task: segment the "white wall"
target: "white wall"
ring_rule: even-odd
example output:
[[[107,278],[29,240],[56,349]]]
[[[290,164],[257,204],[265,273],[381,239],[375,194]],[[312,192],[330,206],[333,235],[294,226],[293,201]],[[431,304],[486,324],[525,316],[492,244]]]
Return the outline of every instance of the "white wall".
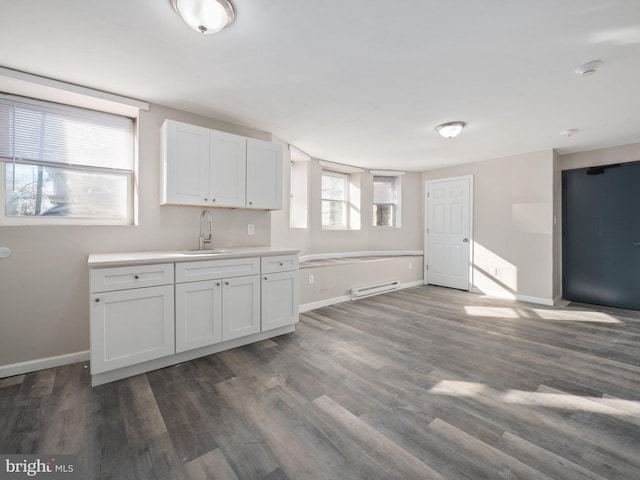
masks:
[[[165,117],[266,140],[271,140],[270,134],[153,105],[148,112],[141,112],[139,123],[139,224],[135,226],[0,226],[0,246],[11,248],[12,256],[0,260],[0,366],[88,350],[89,343],[88,270],[86,264],[90,253],[197,248],[200,208],[159,206],[160,127]],[[212,209],[214,224],[214,243],[218,246],[239,246],[268,245],[270,240],[270,213],[227,209]],[[256,235],[247,236],[247,223],[254,223]]]
[[[553,270],[552,242],[553,224],[553,150],[548,150],[424,172],[423,181],[469,175],[473,175],[474,182],[473,213],[473,286],[487,293],[548,302],[553,298],[552,274]]]
[[[364,251],[422,250],[422,190],[420,173],[408,173],[401,177],[402,187],[402,215],[401,228],[372,227],[373,191],[373,176],[368,171],[360,174],[361,200],[361,228],[357,230],[323,230],[321,224],[321,167],[317,159],[311,159],[309,167],[309,229],[290,229],[289,208],[290,201],[288,190],[290,174],[288,153],[285,153],[285,161],[283,209],[272,213],[271,245],[286,247],[290,246],[301,250],[301,254]]]

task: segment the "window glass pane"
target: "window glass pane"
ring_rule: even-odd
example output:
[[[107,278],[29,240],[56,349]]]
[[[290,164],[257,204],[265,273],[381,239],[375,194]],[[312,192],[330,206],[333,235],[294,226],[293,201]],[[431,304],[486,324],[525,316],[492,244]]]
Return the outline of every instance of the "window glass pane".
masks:
[[[322,226],[328,226],[347,227],[347,202],[326,200],[322,200]]]
[[[395,205],[389,204],[373,204],[373,226],[394,226]]]
[[[78,218],[129,219],[130,189],[130,173],[111,173],[23,164],[5,163],[6,188],[5,209],[5,216],[60,216]]]
[[[332,175],[324,174],[322,176],[322,199],[329,200],[335,200],[346,201],[348,197],[347,180],[346,176],[330,174]]]

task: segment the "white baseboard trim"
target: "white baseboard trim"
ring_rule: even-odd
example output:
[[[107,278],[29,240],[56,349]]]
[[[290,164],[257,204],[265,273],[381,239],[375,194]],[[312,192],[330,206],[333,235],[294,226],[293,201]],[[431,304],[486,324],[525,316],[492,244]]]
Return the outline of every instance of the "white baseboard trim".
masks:
[[[301,313],[327,306],[352,300],[351,295],[346,295],[344,296],[336,297],[300,305],[299,308],[299,312]],[[421,285],[425,284],[423,280],[419,280],[400,284],[394,291],[398,290],[412,287]],[[390,293],[389,291],[384,293]]]
[[[497,291],[483,291],[475,287],[471,287],[469,291],[472,293],[481,294],[489,296],[498,298],[513,299],[520,301],[550,306],[554,306],[554,300],[545,298],[517,294],[513,294]]]
[[[1,366],[0,367],[0,378],[2,378],[29,373],[41,370],[89,360],[90,356],[88,350],[53,357],[49,357],[30,361]]]
[[[344,302],[352,300],[350,295],[346,295],[344,296],[336,297],[328,299],[318,301],[305,304],[299,306],[299,312],[301,313],[331,305]]]

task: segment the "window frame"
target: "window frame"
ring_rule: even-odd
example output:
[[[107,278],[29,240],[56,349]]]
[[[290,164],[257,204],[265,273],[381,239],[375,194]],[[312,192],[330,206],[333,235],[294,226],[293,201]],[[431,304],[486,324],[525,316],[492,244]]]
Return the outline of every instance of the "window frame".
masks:
[[[400,201],[401,195],[400,176],[396,175],[392,175],[374,174],[372,178],[372,227],[389,228],[400,228]],[[377,178],[385,179],[386,182],[392,184],[393,191],[393,195],[395,198],[395,202],[375,202],[375,184]],[[375,212],[378,205],[385,206],[392,206],[392,215],[391,213],[392,224],[388,225],[378,224]]]
[[[349,230],[350,228],[350,184],[350,174],[326,169],[322,169],[321,176],[321,185],[324,176],[326,176],[343,179],[345,188],[344,187],[345,199],[343,200],[326,199],[322,195],[322,185],[321,188],[321,225],[323,230]],[[330,224],[325,224],[322,213],[324,202],[338,202],[344,204],[345,210],[345,224],[334,225]]]
[[[4,92],[0,92],[1,99],[32,106],[36,108],[41,107],[43,111],[52,111],[71,116],[78,120],[96,118],[103,116],[119,117],[124,121],[130,122],[130,168],[115,168],[89,165],[78,163],[67,163],[37,159],[10,158],[0,155],[0,226],[24,226],[93,225],[116,226],[114,225],[128,226],[136,224],[136,209],[137,201],[136,194],[137,172],[137,118],[130,115],[94,110],[80,106],[72,105],[16,95]],[[7,201],[7,166],[17,164],[55,168],[60,170],[123,176],[126,180],[126,216],[121,218],[113,218],[81,216],[47,215],[6,215]]]

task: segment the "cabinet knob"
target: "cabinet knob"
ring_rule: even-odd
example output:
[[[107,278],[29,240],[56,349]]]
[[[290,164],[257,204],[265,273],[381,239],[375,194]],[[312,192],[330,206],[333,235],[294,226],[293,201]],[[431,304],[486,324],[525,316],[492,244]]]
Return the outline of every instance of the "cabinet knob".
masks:
[[[282,261],[281,263],[280,261],[279,266],[283,266],[284,265]]]
[[[228,286],[229,286],[229,282],[225,282],[225,285]]]
[[[208,202],[208,198],[204,198],[205,203],[207,200]]]
[[[214,198],[213,197],[212,202],[216,202],[216,199]]]
[[[95,298],[94,301],[95,302],[97,303],[100,302],[100,298]]]
[[[269,279],[266,277],[264,277],[265,282],[267,280]]]
[[[218,282],[217,281],[216,286],[220,286],[221,284],[222,283]]]
[[[138,274],[136,274],[135,276],[134,274],[134,279],[138,280],[140,278]]]
[[[251,201],[250,200],[249,205],[252,205],[254,203]]]

